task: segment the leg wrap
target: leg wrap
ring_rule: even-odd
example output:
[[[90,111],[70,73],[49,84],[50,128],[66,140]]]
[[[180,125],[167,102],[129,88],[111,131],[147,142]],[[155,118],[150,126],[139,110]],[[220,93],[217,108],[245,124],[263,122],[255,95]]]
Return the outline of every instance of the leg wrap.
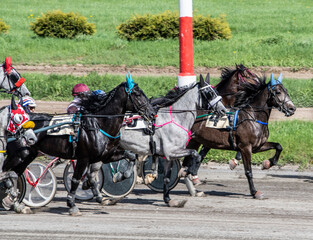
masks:
[[[135,161],[136,159],[136,154],[133,153],[133,152],[126,150],[125,149],[124,156],[130,160],[131,161]]]
[[[75,206],[75,194],[69,193],[67,196],[67,206],[71,208]]]
[[[170,178],[164,178],[164,184],[169,184],[170,182]]]

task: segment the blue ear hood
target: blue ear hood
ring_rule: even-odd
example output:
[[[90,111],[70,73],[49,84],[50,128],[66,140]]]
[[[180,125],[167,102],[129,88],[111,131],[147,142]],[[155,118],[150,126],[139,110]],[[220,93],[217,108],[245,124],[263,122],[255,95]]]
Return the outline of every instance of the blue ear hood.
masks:
[[[128,91],[130,94],[132,90],[135,85],[135,83],[134,83],[130,73],[128,71],[128,75],[126,75],[126,85],[128,89]]]
[[[270,83],[269,84],[269,88],[270,88],[278,84],[282,84],[282,74],[281,72],[277,80],[276,81],[273,75],[273,73],[271,73]]]

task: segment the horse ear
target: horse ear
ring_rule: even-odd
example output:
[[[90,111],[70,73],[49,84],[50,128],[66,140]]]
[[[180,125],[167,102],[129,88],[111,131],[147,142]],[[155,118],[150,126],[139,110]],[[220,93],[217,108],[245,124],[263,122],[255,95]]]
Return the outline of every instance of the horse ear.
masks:
[[[207,73],[205,82],[209,85],[210,85],[210,75],[211,74]]]
[[[200,75],[200,85],[202,88],[205,84],[204,83],[204,79],[201,73]]]
[[[17,106],[14,99],[14,95],[12,95],[11,102],[11,109],[16,110],[17,108]]]
[[[134,83],[130,73],[128,71],[128,75],[126,75],[127,86],[130,92],[131,92],[131,91],[135,84]]]
[[[277,82],[282,83],[283,78],[282,73],[283,72],[281,72],[277,80]]]
[[[274,86],[276,83],[276,81],[274,77],[273,73],[271,73],[270,84],[270,86]]]
[[[10,56],[7,58],[5,58],[5,68],[8,74],[10,74],[12,68],[11,63],[11,57]]]

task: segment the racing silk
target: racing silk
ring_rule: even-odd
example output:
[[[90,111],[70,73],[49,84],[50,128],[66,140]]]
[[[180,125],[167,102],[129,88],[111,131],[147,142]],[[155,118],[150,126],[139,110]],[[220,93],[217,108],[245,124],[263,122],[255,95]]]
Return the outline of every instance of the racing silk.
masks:
[[[75,97],[72,102],[71,102],[67,108],[67,113],[75,113],[80,110],[81,106],[81,99],[79,97]]]

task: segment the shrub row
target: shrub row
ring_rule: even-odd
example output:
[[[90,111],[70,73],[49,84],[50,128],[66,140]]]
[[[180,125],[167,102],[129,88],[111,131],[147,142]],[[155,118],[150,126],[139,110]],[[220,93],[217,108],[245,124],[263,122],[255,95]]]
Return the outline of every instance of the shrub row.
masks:
[[[154,15],[148,14],[142,15],[144,16],[137,15],[116,27],[118,35],[122,38],[129,40],[153,40],[173,38],[177,38],[179,34],[179,16],[177,12],[165,11],[164,13]],[[64,13],[59,10],[44,13],[34,22],[30,23],[31,30],[40,37],[73,38],[80,34],[89,35],[95,34],[96,30],[96,24],[88,23],[86,17],[79,15],[81,14],[71,12],[69,13]],[[195,39],[204,40],[229,39],[232,37],[228,23],[223,15],[217,18],[212,18],[209,16],[204,16],[198,15],[193,18],[193,34]],[[9,27],[0,18],[0,33],[8,31]]]

